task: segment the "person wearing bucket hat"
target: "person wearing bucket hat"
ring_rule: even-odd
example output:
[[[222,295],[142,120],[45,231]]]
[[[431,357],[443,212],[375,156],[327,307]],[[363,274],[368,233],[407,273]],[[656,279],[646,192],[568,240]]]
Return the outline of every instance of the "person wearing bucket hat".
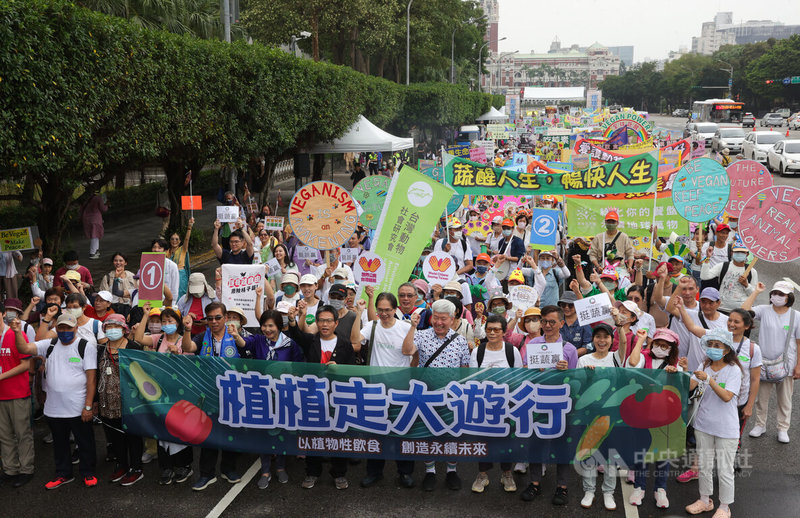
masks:
[[[302,298],[300,293],[298,292],[299,284],[299,278],[297,274],[293,272],[288,272],[282,276],[280,291],[276,292],[275,300],[276,304],[284,300],[294,305]]]
[[[109,314],[103,322],[103,329],[109,340],[98,357],[98,377],[97,390],[99,398],[99,414],[103,423],[106,438],[113,452],[116,463],[114,470],[109,480],[113,483],[119,482],[124,487],[133,485],[144,477],[142,469],[142,458],[144,447],[142,438],[124,431],[122,420],[122,403],[120,393],[119,349],[142,350],[142,345],[125,337],[129,329],[124,317],[119,314]]]
[[[728,315],[733,309],[742,307],[744,302],[755,289],[758,283],[758,274],[756,269],[752,268],[745,277],[744,273],[749,265],[747,261],[749,253],[748,249],[741,245],[734,245],[731,249],[731,259],[720,262],[712,266],[709,260],[703,263],[700,275],[702,288],[713,287],[719,290],[721,303],[719,311]]]
[[[487,304],[488,314],[495,314],[501,316],[506,319],[508,323],[506,332],[504,339],[510,340],[515,327],[517,323],[516,317],[510,313],[512,305],[507,295],[501,289],[497,288],[487,292]],[[475,337],[479,340],[486,338],[483,313],[476,314],[475,325]]]
[[[710,497],[713,492],[713,476],[715,465],[719,487],[719,507],[714,516],[718,518],[731,518],[730,506],[734,500],[734,462],[739,436],[739,425],[737,411],[737,401],[743,372],[733,345],[732,333],[725,329],[710,329],[701,339],[707,360],[692,374],[689,388],[693,390],[702,385],[693,422],[697,444],[697,456],[699,460],[699,499],[686,507],[687,513],[694,515],[714,510],[714,504]]]
[[[700,292],[697,314],[688,311],[686,315],[698,320],[705,329],[727,329],[728,316],[719,312],[720,300],[719,292],[715,288],[707,287]],[[702,364],[705,359],[702,348],[697,346],[699,343],[694,335],[689,332],[678,308],[678,304],[685,306],[685,298],[678,301],[679,297],[671,297],[666,309],[680,322],[682,328],[686,330],[691,339],[686,350],[686,354],[688,361],[688,367],[690,371],[695,370]],[[681,331],[677,330],[682,339],[684,338]]]
[[[754,318],[760,322],[759,337],[763,358],[760,386],[756,403],[756,424],[750,433],[750,437],[759,437],[765,433],[767,420],[769,400],[773,391],[777,393],[777,417],[778,439],[780,443],[789,443],[788,431],[791,423],[792,399],[794,381],[800,377],[800,364],[797,351],[800,346],[800,315],[792,307],[795,301],[794,284],[785,280],[774,282],[769,294],[770,304],[752,306],[757,296],[766,291],[766,286],[760,282],[742,306],[744,310],[752,310],[755,314]]]
[[[248,337],[252,334],[245,327],[248,321],[244,312],[240,307],[236,306],[227,308],[226,317],[226,324],[228,327],[231,334],[230,327],[232,326],[241,337],[246,339]]]

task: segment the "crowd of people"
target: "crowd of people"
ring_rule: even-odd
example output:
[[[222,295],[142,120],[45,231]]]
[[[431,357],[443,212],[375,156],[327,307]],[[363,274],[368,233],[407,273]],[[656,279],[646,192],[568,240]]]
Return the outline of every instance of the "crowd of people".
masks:
[[[691,515],[713,510],[714,472],[718,482],[716,518],[731,516],[737,451],[746,422],[756,413],[750,437],[765,435],[769,398],[776,391],[778,441],[788,444],[793,384],[800,374],[797,352],[800,334],[792,283],[780,281],[769,287],[769,304],[755,305],[756,296],[768,289],[749,266],[750,256],[736,238],[737,218],[699,227],[687,240],[686,255],[638,256],[630,237],[619,229],[620,216],[612,210],[605,215],[605,233],[569,239],[563,227],[555,250],[539,251],[529,246],[532,207],[564,209],[557,198],[543,195],[524,206],[506,205],[504,215],[493,217],[489,235],[464,234],[464,222],[481,219],[492,203],[491,197],[480,197],[439,223],[419,260],[420,265],[433,250],[451,255],[457,275],[444,285],[426,282],[419,267],[393,294],[366,287],[360,301],[351,263],[342,262],[339,248],[311,259],[299,257],[299,241],[288,225],[282,231],[266,230],[263,219],[273,214],[266,204],[254,213],[240,206],[240,219],[231,223],[214,222],[210,246],[220,264],[265,263],[274,258],[281,268],[257,288],[256,321],[248,321],[242,309],[221,304],[221,270],[212,281],[190,267],[188,243],[194,220],[189,219],[187,232],[153,240],[149,250],[166,254],[163,308],[138,305],[138,278],[124,253],[113,254],[112,269],[97,282],[74,251],[63,254],[63,265],[54,272],[51,258],[36,257],[26,274],[33,296],[27,304],[12,296],[0,304],[0,449],[5,483],[18,488],[30,482],[34,468],[33,417],[46,416],[55,459],[55,475],[45,486],[51,490],[73,481],[75,463],[85,486],[96,486],[96,441],[115,468],[109,480],[127,487],[143,479],[143,464],[157,459],[162,485],[190,482],[200,492],[220,478],[238,484],[237,452],[200,447],[196,478],[192,446],[127,434],[121,416],[119,349],[278,361],[432,368],[527,368],[526,346],[542,342],[562,342],[564,351],[555,369],[608,368],[659,369],[691,375],[691,422],[686,435],[697,459],[676,477],[679,484],[698,480],[698,500],[685,508]],[[641,464],[630,470],[627,481],[634,486],[629,503],[640,506],[650,488],[657,507],[668,508],[668,460],[651,465]],[[530,502],[542,492],[543,464],[521,462],[500,464],[500,484],[506,492],[518,491],[515,472],[527,474],[520,496]],[[578,299],[606,295],[614,307],[604,321],[582,326],[574,308]],[[257,486],[265,490],[273,480],[289,482],[286,456],[263,454]],[[552,504],[566,505],[572,466],[558,463]],[[616,469],[612,464],[602,467],[603,507],[615,510]],[[594,503],[598,470],[578,467],[584,493],[579,503],[588,509]],[[306,455],[302,488],[312,489],[322,475],[322,457]],[[359,485],[369,488],[382,480],[386,461],[370,459]],[[518,286],[532,286],[539,301],[529,308],[514,307],[510,294]],[[330,471],[337,489],[348,488],[348,460],[334,457]],[[374,232],[360,226],[343,247],[369,251]],[[399,485],[413,488],[414,461],[396,460]],[[482,463],[470,490],[480,494],[490,483],[491,463]],[[463,487],[456,462],[447,462],[444,483],[453,491]],[[426,462],[421,487],[430,492],[437,484],[436,463]],[[657,250],[666,251],[668,243],[654,227],[651,236]],[[755,322],[759,322],[759,345],[748,339]],[[234,192],[225,192],[222,203],[238,206]],[[97,442],[93,423],[101,423],[105,437]]]

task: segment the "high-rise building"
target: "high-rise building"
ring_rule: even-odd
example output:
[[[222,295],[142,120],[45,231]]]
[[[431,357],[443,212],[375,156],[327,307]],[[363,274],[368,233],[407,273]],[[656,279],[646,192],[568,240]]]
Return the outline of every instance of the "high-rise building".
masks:
[[[691,52],[707,55],[711,55],[724,45],[754,43],[772,38],[779,39],[785,39],[794,34],[800,34],[800,25],[786,25],[782,23],[768,20],[750,20],[745,22],[733,23],[733,12],[721,12],[716,14],[713,21],[704,22],[701,27],[701,33],[699,37],[692,37]]]
[[[632,67],[634,60],[634,46],[609,46],[608,49],[611,53],[620,58],[620,62],[626,66],[624,67]]]

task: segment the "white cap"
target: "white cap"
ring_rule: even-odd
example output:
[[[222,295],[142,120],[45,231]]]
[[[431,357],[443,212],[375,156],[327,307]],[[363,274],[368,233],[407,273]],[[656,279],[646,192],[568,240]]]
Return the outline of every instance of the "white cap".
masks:
[[[309,273],[302,276],[299,283],[300,285],[309,284],[316,285],[318,281],[317,277],[314,275]]]
[[[113,297],[111,293],[109,291],[105,290],[100,290],[102,291],[98,291],[96,295],[102,299],[110,303],[113,302]]]

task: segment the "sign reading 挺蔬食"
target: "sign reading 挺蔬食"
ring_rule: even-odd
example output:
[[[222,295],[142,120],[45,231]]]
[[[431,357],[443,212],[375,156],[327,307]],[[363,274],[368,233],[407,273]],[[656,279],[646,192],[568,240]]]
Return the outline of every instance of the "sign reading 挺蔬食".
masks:
[[[789,262],[800,258],[800,189],[787,186],[773,186],[754,193],[747,201],[740,213],[739,232],[743,242],[756,257],[771,262]]]
[[[723,211],[727,205],[730,192],[730,184],[728,176],[724,168],[715,160],[708,158],[698,158],[690,161],[680,169],[672,187],[672,195],[673,203],[679,215],[689,221],[698,223],[711,220]]]
[[[726,168],[726,172],[729,178],[730,184],[730,196],[725,211],[731,216],[738,218],[747,201],[754,193],[761,190],[773,186],[773,180],[772,176],[765,166],[758,162],[753,160],[739,160],[732,163]]]
[[[317,181],[306,185],[296,192],[290,204],[289,211],[289,218],[293,233],[306,245],[319,250],[332,250],[344,244],[350,237],[356,229],[359,218],[354,201],[349,192],[337,184],[325,181]]]

